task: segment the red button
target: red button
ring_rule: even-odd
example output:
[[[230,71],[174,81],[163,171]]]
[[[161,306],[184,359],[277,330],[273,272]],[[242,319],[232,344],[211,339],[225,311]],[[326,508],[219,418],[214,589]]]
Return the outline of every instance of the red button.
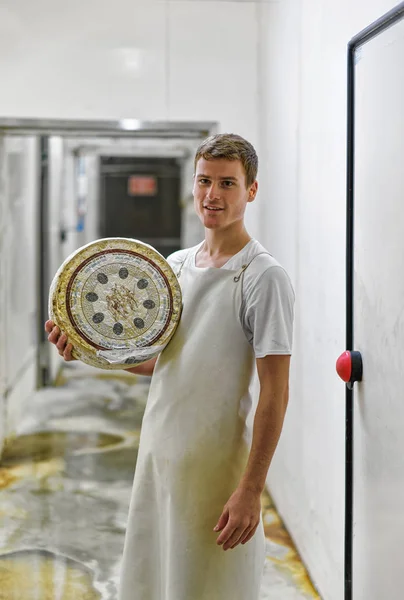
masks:
[[[352,370],[352,359],[350,351],[344,351],[338,359],[336,365],[336,369],[338,374],[343,381],[347,383],[351,380]]]

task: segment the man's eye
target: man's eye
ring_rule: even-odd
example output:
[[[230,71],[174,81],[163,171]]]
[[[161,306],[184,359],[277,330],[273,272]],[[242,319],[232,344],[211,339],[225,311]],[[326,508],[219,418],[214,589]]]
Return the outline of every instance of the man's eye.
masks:
[[[199,179],[199,183],[201,184],[205,184],[208,183],[208,180],[203,178],[201,179]]]
[[[234,182],[228,180],[224,180],[226,181],[223,181],[223,185],[226,187],[232,187],[234,184]]]

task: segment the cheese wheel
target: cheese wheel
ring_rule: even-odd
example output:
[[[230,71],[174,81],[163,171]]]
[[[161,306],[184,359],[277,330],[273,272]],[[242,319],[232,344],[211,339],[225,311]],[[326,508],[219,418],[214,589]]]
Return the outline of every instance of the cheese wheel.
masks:
[[[176,276],[165,258],[152,247],[137,240],[125,238],[104,238],[92,242],[78,249],[67,258],[57,272],[51,284],[49,296],[49,317],[66,334],[73,347],[73,356],[90,365],[105,369],[121,369],[133,365],[140,364],[157,356],[166,346],[174,333],[180,319],[182,303],[181,290]]]

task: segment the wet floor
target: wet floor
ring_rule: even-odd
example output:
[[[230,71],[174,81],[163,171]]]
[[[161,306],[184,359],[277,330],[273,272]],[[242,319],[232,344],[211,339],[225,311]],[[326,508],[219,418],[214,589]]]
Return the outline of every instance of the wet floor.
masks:
[[[141,424],[148,391],[148,379],[122,373],[107,373],[74,363],[64,370],[58,387],[42,390],[21,407],[15,418],[14,436],[8,440],[0,465],[0,600],[116,600],[118,577]],[[267,558],[260,600],[298,600],[318,598],[288,534],[284,528],[269,497],[265,495],[263,499],[264,522],[267,539]]]

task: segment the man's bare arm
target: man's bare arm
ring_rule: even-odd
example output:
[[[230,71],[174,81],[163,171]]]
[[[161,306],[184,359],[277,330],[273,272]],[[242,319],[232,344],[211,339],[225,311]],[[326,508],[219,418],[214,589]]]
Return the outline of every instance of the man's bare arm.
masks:
[[[150,360],[146,362],[135,367],[129,368],[124,370],[134,374],[150,376],[153,374],[155,366],[157,360],[157,356],[156,358]]]
[[[260,386],[260,397],[254,420],[253,439],[248,464],[243,478],[240,485],[260,493],[264,490],[267,474],[281,434],[289,396],[289,380],[290,356],[273,355],[262,358],[256,360]]]
[[[247,467],[238,487],[225,506],[214,531],[222,531],[216,542],[226,550],[234,548],[238,545],[247,543],[254,535],[260,522],[261,507],[260,498],[265,486],[267,474],[280,437],[288,401],[290,356],[275,355],[257,359],[257,366],[260,383],[260,397],[254,420],[253,439]]]

